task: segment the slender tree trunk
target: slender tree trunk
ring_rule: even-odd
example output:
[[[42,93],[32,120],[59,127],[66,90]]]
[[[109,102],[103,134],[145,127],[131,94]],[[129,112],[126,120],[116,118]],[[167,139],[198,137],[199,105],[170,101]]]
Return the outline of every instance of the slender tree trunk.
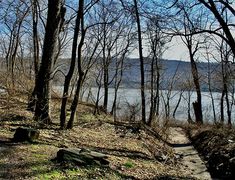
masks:
[[[183,90],[182,92],[181,90],[179,97],[179,98],[176,105],[172,115],[175,120],[175,116],[180,103],[182,99]]]
[[[154,62],[155,58],[153,57],[151,61],[151,72],[150,79],[151,77],[150,82],[150,107],[149,118],[147,124],[150,126],[155,116],[155,112],[156,106],[154,99],[155,99],[154,90],[155,90],[154,86],[155,88],[154,83],[154,64],[155,64]]]
[[[10,63],[10,68],[11,78],[13,89],[15,86],[15,66],[17,53],[19,45],[20,37],[20,31],[23,20],[22,18],[17,28],[17,30],[16,34],[12,35],[14,36],[13,43],[13,47],[11,48],[13,48],[11,52],[12,52],[10,59],[11,65]]]
[[[155,92],[155,95],[153,99],[153,106],[152,108],[153,112],[152,116],[152,120],[157,116],[159,116],[160,100],[160,71],[159,62],[159,58],[155,58],[156,74],[156,82],[152,82],[156,85],[153,87],[157,86],[156,87],[156,89],[154,88]],[[158,56],[154,53],[155,55],[153,56],[157,57]]]
[[[108,60],[106,56],[106,26],[104,23],[104,31],[103,46],[103,72],[104,70],[103,74],[103,78],[104,92],[104,96],[103,107],[105,112],[107,112],[108,100],[108,78],[109,80],[108,73],[108,62],[107,62]]]
[[[60,128],[63,129],[65,128],[66,118],[66,110],[67,102],[69,94],[69,88],[74,72],[76,59],[77,53],[77,44],[80,28],[81,17],[83,12],[83,1],[80,0],[79,2],[78,13],[76,19],[74,32],[72,48],[72,54],[70,66],[69,70],[66,76],[65,77],[63,94],[62,99],[60,117]]]
[[[214,123],[216,123],[216,118],[215,105],[212,91],[211,84],[211,68],[209,60],[209,57],[207,53],[208,58],[207,56],[208,62],[208,75],[207,73],[208,79],[208,89],[210,94],[212,106],[213,115]]]
[[[225,91],[223,90],[221,95],[220,102],[220,121],[222,125],[224,122],[224,101]]]
[[[108,110],[107,107],[108,109],[108,90],[109,92],[108,85],[108,69],[109,68],[105,67],[104,74],[104,100],[103,107],[105,112],[109,111]]]
[[[35,110],[36,100],[36,84],[38,75],[39,67],[39,46],[38,29],[38,5],[37,0],[33,0],[32,4],[32,8],[33,24],[33,55],[34,63],[35,81],[35,85],[33,90],[30,96],[28,104],[27,110],[33,111]]]
[[[100,95],[101,85],[98,85],[98,89],[96,98],[95,107],[94,114],[93,112],[94,115],[99,114],[99,102],[100,96],[99,98]]]
[[[83,75],[81,74],[80,73],[79,78],[77,84],[75,95],[70,109],[71,109],[70,119],[69,120],[67,125],[67,129],[72,129],[74,124],[74,120],[76,112],[76,111],[78,104],[80,92],[82,84],[83,79]]]
[[[122,80],[123,70],[123,62],[122,62],[120,75],[119,80],[117,80],[118,76],[117,74],[117,76],[115,82],[116,80],[115,85],[115,87],[114,92],[115,90],[114,95],[114,99],[111,111],[110,113],[113,115],[115,115],[117,114],[113,112],[117,112],[116,111],[117,105],[117,101],[118,91]]]
[[[150,100],[151,98],[150,112],[149,116],[148,125],[151,125],[152,121],[154,120],[156,116],[159,116],[159,93],[160,81],[159,64],[158,60],[159,60],[156,56],[155,52],[154,53],[154,58],[152,59],[151,66],[151,95]],[[156,71],[156,79],[155,80],[155,75],[154,71]],[[155,51],[157,50],[153,50]],[[155,69],[156,66],[156,70]]]
[[[140,66],[141,80],[141,87],[140,85],[141,93],[141,102],[142,118],[142,122],[145,123],[146,123],[146,113],[145,96],[145,81],[144,64],[144,60],[143,56],[142,47],[141,26],[140,19],[139,15],[138,6],[137,0],[134,0],[134,4],[136,19],[137,27],[138,37],[139,53]]]
[[[35,112],[34,117],[36,121],[40,121],[44,123],[49,124],[51,123],[49,108],[50,97],[50,85],[51,75],[52,69],[51,69],[54,58],[55,53],[56,51],[57,39],[59,35],[59,29],[61,21],[61,0],[48,0],[48,11],[46,29],[43,48],[42,59],[36,83],[36,93],[37,99]]]
[[[12,52],[10,51],[12,51],[13,37],[13,29],[10,34],[10,39],[9,44],[7,50],[5,59],[6,59],[7,71],[9,74],[10,70],[10,57]]]
[[[156,87],[156,94],[155,98],[156,106],[156,116],[159,116],[160,102],[160,69],[158,60],[160,59],[158,59],[156,62],[157,72]]]
[[[191,93],[189,89],[188,94],[188,105],[187,103],[188,107],[187,110],[188,118],[189,119],[187,119],[189,123],[193,123],[192,122],[191,111],[190,113],[191,109],[190,106],[191,108],[191,97],[190,93]]]
[[[125,56],[127,52],[127,50],[129,46],[129,42],[128,41],[127,48],[126,46],[125,51],[122,56],[120,60],[121,61],[116,64],[116,65],[115,86],[115,91],[113,104],[111,112],[112,116],[113,114],[115,119],[116,119],[116,111],[117,97],[119,88],[122,81],[123,73],[123,69]],[[118,69],[120,68],[120,74],[118,77]],[[119,66],[120,63],[120,67]]]
[[[191,65],[191,69],[194,83],[196,91],[197,97],[197,101],[195,102],[193,102],[193,104],[196,120],[197,123],[203,123],[202,107],[201,96],[201,92],[199,80],[199,75],[196,63],[194,59],[194,57],[191,47],[191,45],[188,46],[190,57]]]
[[[71,111],[70,118],[67,125],[67,129],[72,129],[73,127],[75,115],[78,104],[81,88],[82,88],[84,73],[82,69],[82,48],[84,43],[86,31],[84,27],[84,11],[83,13],[84,5],[84,0],[80,0],[81,2],[81,12],[80,16],[81,20],[81,39],[78,48],[78,72],[79,76],[75,93],[73,101],[70,109]]]
[[[224,89],[225,87],[225,96],[227,109],[228,123],[229,127],[230,126],[232,125],[231,120],[231,115],[230,104],[229,100],[228,91],[227,85],[226,83]]]

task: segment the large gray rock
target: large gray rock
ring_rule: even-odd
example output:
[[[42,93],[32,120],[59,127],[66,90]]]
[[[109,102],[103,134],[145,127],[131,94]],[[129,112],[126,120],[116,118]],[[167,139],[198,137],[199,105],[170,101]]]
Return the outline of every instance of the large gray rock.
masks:
[[[14,142],[25,142],[23,141],[33,142],[39,138],[39,136],[40,132],[37,130],[32,128],[24,127],[20,127],[16,129],[13,139]]]
[[[107,155],[94,151],[93,151],[86,149],[79,149],[77,148],[73,149],[69,148],[67,149],[60,149],[57,153],[57,161],[60,162],[68,162],[73,163],[76,165],[83,165],[81,166],[94,165],[105,166],[109,164],[109,160],[108,162],[107,157],[108,159]]]

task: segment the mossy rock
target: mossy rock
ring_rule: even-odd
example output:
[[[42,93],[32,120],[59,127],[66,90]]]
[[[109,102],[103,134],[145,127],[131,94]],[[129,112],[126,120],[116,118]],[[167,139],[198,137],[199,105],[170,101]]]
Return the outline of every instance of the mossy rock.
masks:
[[[86,166],[91,165],[105,166],[109,165],[109,161],[106,159],[108,158],[107,155],[95,151],[91,151],[87,149],[77,149],[79,148],[73,149],[69,149],[69,148],[67,149],[60,149],[57,153],[57,161],[60,162],[65,162],[72,163],[76,165]]]

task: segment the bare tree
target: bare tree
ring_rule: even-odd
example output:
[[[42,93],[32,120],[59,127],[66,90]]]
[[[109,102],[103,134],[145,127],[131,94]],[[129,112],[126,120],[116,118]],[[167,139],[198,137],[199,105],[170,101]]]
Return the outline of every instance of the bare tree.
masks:
[[[72,129],[73,127],[74,119],[76,111],[76,110],[78,103],[79,95],[81,88],[83,80],[84,72],[83,72],[81,64],[82,64],[82,49],[84,42],[85,38],[86,30],[84,26],[84,0],[80,0],[79,3],[79,7],[80,11],[78,11],[77,18],[81,19],[80,20],[81,32],[81,38],[78,47],[77,51],[78,51],[77,61],[78,71],[78,79],[75,93],[74,98],[72,102],[70,110],[71,110],[70,118],[68,122],[67,127],[68,129]],[[80,25],[78,24],[77,24],[78,26]]]
[[[184,32],[180,36],[182,40],[186,46],[188,50],[191,64],[191,70],[194,83],[197,96],[197,101],[193,102],[193,106],[196,120],[197,123],[203,123],[202,105],[202,101],[200,83],[200,78],[199,74],[195,57],[196,54],[201,47],[200,46],[203,42],[204,41],[199,38],[194,36],[195,29],[196,29],[202,25],[202,19],[200,18],[193,19],[191,18],[192,14],[188,14],[186,7],[182,4],[179,5],[183,13],[183,22],[182,20]]]
[[[40,50],[39,43],[38,26],[39,17],[39,13],[38,6],[39,8],[38,0],[32,0],[31,5],[32,9],[33,31],[33,62],[34,66],[35,80],[35,84],[37,80],[35,79],[38,77],[39,65],[39,60],[40,62],[39,56]],[[36,102],[36,97],[35,86],[33,90],[31,95],[30,96],[28,104],[28,108],[27,109],[31,111],[34,111]]]
[[[120,41],[121,41],[119,45],[119,52],[117,52],[118,50],[116,50],[116,65],[115,69],[116,68],[114,76],[114,98],[112,107],[111,112],[112,115],[113,113],[115,120],[116,118],[116,113],[117,103],[118,91],[122,81],[124,68],[125,59],[130,47],[133,42],[133,35],[131,31],[132,30],[132,26],[129,27],[131,28],[127,30],[129,31],[125,31],[124,30],[125,34],[121,39]],[[124,47],[123,45],[123,41],[124,42],[126,43]],[[120,54],[120,57],[117,55]],[[116,46],[118,46],[117,43]],[[126,26],[125,24],[124,27]],[[117,49],[117,47],[115,48]]]
[[[206,51],[205,58],[207,61],[208,66],[207,67],[207,77],[208,89],[210,94],[212,106],[213,116],[214,122],[215,124],[217,119],[216,117],[215,102],[213,95],[213,82],[212,84],[213,79],[212,74],[214,70],[215,72],[215,69],[212,69],[210,60],[211,56],[211,54],[209,50],[209,49],[213,47],[211,47],[208,45],[206,45],[205,48]],[[213,58],[213,55],[212,56]]]
[[[161,91],[161,95],[164,108],[165,114],[164,118],[165,117],[167,121],[169,120],[171,112],[171,101],[174,97],[180,93],[181,92],[173,92],[174,87],[176,87],[176,83],[177,84],[180,77],[179,70],[180,62],[179,62],[172,76],[169,76],[165,75],[164,84],[164,89],[166,90]],[[163,74],[162,76],[164,76]]]
[[[21,1],[8,1],[4,8],[6,8],[2,16],[1,20],[5,27],[4,28],[4,32],[5,30],[9,39],[7,44],[6,55],[5,57],[6,61],[7,69],[10,74],[13,87],[15,86],[15,77],[14,73],[15,69],[16,61],[21,39],[23,35],[22,31],[22,27],[25,20],[29,12],[30,8],[27,4],[27,2]]]
[[[75,68],[75,64],[77,55],[77,46],[79,34],[81,27],[81,21],[83,21],[84,9],[84,2],[85,1],[81,0],[79,2],[78,10],[75,23],[75,26],[73,38],[72,51],[71,61],[69,70],[66,76],[65,75],[64,88],[63,93],[61,106],[60,121],[60,126],[63,130],[65,128],[66,118],[66,108],[69,91],[69,88],[72,77],[74,73]],[[84,26],[83,28],[83,35],[85,35]],[[83,42],[80,43],[83,44]],[[84,40],[84,37],[83,38]]]
[[[142,41],[142,37],[141,24],[139,12],[139,8],[137,0],[133,0],[134,2],[134,9],[136,21],[137,27],[138,38],[138,42],[139,48],[138,46],[139,54],[140,65],[141,83],[140,89],[141,91],[141,103],[142,119],[143,123],[146,123],[146,106],[145,101],[146,103],[145,92],[145,80],[144,65],[143,50]]]
[[[160,74],[161,66],[161,62],[160,62],[162,55],[166,48],[164,47],[168,40],[167,39],[162,30],[161,23],[161,19],[160,15],[159,17],[153,16],[155,17],[150,17],[148,22],[147,23],[147,33],[149,42],[150,50],[151,65],[150,70],[150,110],[149,114],[148,125],[151,125],[152,121],[156,118],[155,117],[159,115],[160,99],[160,93],[159,95],[160,89],[160,78],[161,72]]]
[[[224,16],[224,13],[227,13],[228,11],[235,16],[235,11],[231,3],[226,0],[221,0],[214,2],[216,1],[210,0],[207,1],[203,0],[197,0],[201,3],[209,10],[210,10],[217,20],[219,22],[220,26],[218,29],[222,29],[223,31],[223,33],[217,33],[217,30],[211,31],[208,32],[213,33],[219,36],[226,41],[227,45],[228,43],[230,47],[232,52],[233,52],[233,55],[235,55],[235,40],[232,34],[230,27],[234,26],[227,21],[227,16]]]
[[[227,113],[228,121],[228,125],[232,126],[231,125],[231,112],[229,96],[229,88],[228,90],[229,78],[230,74],[229,69],[229,61],[230,51],[228,51],[228,45],[222,41],[220,47],[219,47],[221,62],[222,81],[223,86],[222,87],[221,104],[221,123],[224,123],[224,98],[225,98]]]
[[[188,123],[192,123],[193,121],[191,115],[191,97],[193,92],[194,86],[193,77],[192,79],[191,75],[187,77],[186,76],[185,80],[182,85],[186,92],[186,93],[183,94],[182,97],[187,103],[187,119]]]
[[[35,87],[36,89],[36,99],[37,97],[35,112],[34,116],[35,120],[42,122],[46,124],[50,124],[52,122],[50,118],[49,106],[50,102],[50,84],[51,78],[52,66],[55,56],[57,46],[57,40],[59,35],[61,23],[63,22],[64,10],[62,4],[62,0],[48,0],[48,11],[45,36],[40,67],[38,72],[38,76]]]

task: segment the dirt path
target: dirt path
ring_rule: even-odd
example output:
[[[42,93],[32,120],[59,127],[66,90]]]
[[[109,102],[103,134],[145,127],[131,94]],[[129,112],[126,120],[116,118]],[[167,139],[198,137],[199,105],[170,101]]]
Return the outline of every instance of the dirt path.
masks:
[[[171,135],[169,136],[171,143],[172,143],[177,154],[182,157],[182,165],[181,167],[184,172],[185,170],[185,174],[193,177],[199,179],[209,180],[212,179],[204,163],[199,156],[198,153],[191,144],[184,132],[181,128],[170,128]]]

